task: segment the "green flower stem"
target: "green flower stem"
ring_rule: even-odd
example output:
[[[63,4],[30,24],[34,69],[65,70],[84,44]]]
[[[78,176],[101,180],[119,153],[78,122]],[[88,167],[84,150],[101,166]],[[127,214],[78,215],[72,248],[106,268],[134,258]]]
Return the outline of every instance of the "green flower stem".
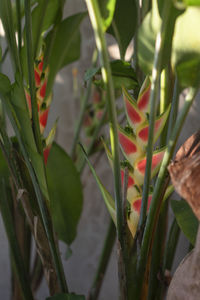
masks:
[[[5,183],[1,183],[1,192],[0,202],[1,212],[6,231],[9,243],[14,268],[23,297],[24,300],[32,300],[34,299],[32,293],[29,282],[28,275],[26,272],[26,270],[19,246],[14,229],[14,224],[9,205],[9,202],[7,198],[6,193]]]
[[[164,12],[163,21],[160,32],[158,33],[156,41],[155,50],[154,63],[152,73],[152,80],[150,98],[150,113],[148,141],[147,154],[147,166],[145,170],[144,184],[143,188],[142,201],[140,217],[139,222],[139,227],[143,226],[146,218],[149,189],[151,177],[152,156],[153,154],[153,144],[154,128],[156,112],[156,101],[158,96],[159,90],[159,82],[162,64],[163,50],[165,38],[168,27],[168,23],[170,19],[170,15],[171,1],[166,1],[163,10]]]
[[[115,100],[114,89],[108,55],[105,38],[103,30],[103,26],[99,8],[96,0],[85,0],[86,2],[90,18],[93,28],[95,36],[97,48],[98,50],[102,68],[102,77],[105,85],[107,89],[107,99],[110,122],[110,128],[111,146],[113,158],[114,177],[115,195],[115,202],[117,218],[117,233],[122,253],[123,263],[125,263],[126,257],[125,250],[126,246],[125,241],[123,227],[123,206],[122,199],[121,178],[120,169],[119,150],[119,146],[117,128],[117,116],[115,104]]]
[[[37,148],[39,153],[43,156],[43,150],[41,137],[39,124],[38,111],[36,99],[35,79],[34,70],[33,45],[32,47],[32,35],[31,14],[31,9],[30,0],[25,0],[25,16],[26,36],[27,60],[28,70],[29,84],[31,100],[32,116],[33,131]]]
[[[80,133],[84,118],[84,116],[87,105],[91,92],[92,83],[92,79],[90,79],[88,83],[87,89],[85,94],[84,95],[82,102],[81,110],[77,125],[74,138],[72,145],[71,152],[71,157],[74,157],[77,144],[79,139]],[[93,68],[95,66],[97,61],[98,55],[97,51],[95,50],[93,54],[92,63]]]
[[[175,79],[174,90],[172,100],[172,104],[169,119],[168,128],[167,137],[167,141],[169,141],[172,131],[174,125],[177,117],[178,108],[179,102],[179,98],[180,88],[178,83],[178,79],[177,78]]]
[[[17,21],[17,25],[18,41],[18,47],[19,53],[21,52],[22,40],[22,33],[21,18],[21,0],[16,0],[16,5]]]
[[[116,236],[116,229],[114,224],[112,220],[110,218],[110,220],[103,248],[98,267],[97,272],[94,279],[89,295],[88,300],[94,300],[98,299],[98,297],[102,284],[103,280],[107,267],[112,251]]]
[[[197,89],[193,88],[190,88],[186,98],[185,103],[178,117],[174,127],[163,159],[158,176],[154,190],[151,204],[150,209],[148,214],[141,247],[140,255],[139,257],[137,275],[138,275],[137,288],[137,293],[139,298],[141,291],[142,279],[144,275],[146,262],[148,257],[149,247],[152,237],[152,233],[155,227],[155,218],[158,212],[157,212],[159,208],[158,204],[160,199],[160,195],[162,192],[163,187],[163,183],[165,179],[167,171],[167,167],[173,154],[174,149],[179,135],[185,119],[188,113],[197,92]]]

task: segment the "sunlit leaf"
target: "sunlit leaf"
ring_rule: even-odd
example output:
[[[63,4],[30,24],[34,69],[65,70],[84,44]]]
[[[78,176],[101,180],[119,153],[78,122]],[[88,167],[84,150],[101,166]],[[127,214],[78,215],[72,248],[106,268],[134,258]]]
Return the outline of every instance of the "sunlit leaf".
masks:
[[[134,36],[137,24],[137,8],[136,1],[134,0],[116,0],[116,4],[114,16],[113,21],[111,26],[108,30],[108,33],[112,34],[118,42],[121,53],[122,51],[122,54],[123,58],[125,54],[128,46],[133,37]]]
[[[104,28],[104,32],[109,27],[112,21],[115,9],[115,6],[116,0],[98,0],[100,10],[103,22]]]

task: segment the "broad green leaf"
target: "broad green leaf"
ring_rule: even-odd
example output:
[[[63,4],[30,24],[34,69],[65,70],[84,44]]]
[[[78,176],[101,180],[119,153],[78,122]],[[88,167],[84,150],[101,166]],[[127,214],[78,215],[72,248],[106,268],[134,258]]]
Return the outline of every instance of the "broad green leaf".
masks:
[[[94,177],[96,181],[101,193],[105,203],[113,221],[115,224],[116,226],[116,218],[115,203],[113,198],[104,186],[99,178],[96,173],[96,172],[93,167],[88,158],[87,154],[86,154],[84,149],[82,148],[84,156],[87,162]]]
[[[177,19],[175,30],[175,34],[173,42],[172,60],[172,64],[176,70],[179,81],[182,87],[194,86],[198,86],[200,82],[200,35],[199,31],[200,25],[200,7],[188,7],[184,13]]]
[[[104,27],[104,31],[108,30],[107,29],[111,24],[113,17],[115,9],[116,0],[98,0],[98,2],[102,18]]]
[[[162,16],[160,15],[160,11],[164,1],[153,1],[152,9],[145,17],[139,29],[138,38],[138,57],[140,66],[145,74],[151,74],[152,72],[154,60],[155,44],[157,35],[160,29],[162,22]],[[170,18],[167,33],[165,38],[162,59],[162,67],[165,67],[169,61],[171,53],[172,43],[173,36],[175,23],[178,16],[183,11],[176,8],[171,3]],[[168,0],[171,1],[173,0]]]
[[[123,86],[127,88],[127,89],[131,89],[136,86],[138,85],[135,71],[132,67],[130,63],[120,60],[115,60],[110,63],[112,75],[114,83],[114,87],[117,89],[121,88]],[[92,78],[96,75],[100,75],[101,73],[101,68],[92,68],[87,71],[85,75],[85,80],[88,80]],[[98,80],[95,80],[94,83],[102,87],[104,86],[103,81],[102,79]]]
[[[51,297],[46,298],[46,300],[85,300],[85,297],[80,295],[72,294],[57,294]]]
[[[9,78],[5,75],[1,73],[0,74],[0,93],[5,94],[7,94],[11,89],[11,84]]]
[[[80,48],[81,42],[80,29],[80,25],[83,19],[86,15],[86,13],[78,13],[63,20],[58,26],[56,30],[56,34],[53,40],[53,44],[50,43],[53,37],[54,31],[49,32],[46,38],[46,48],[48,53],[48,47],[51,47],[49,58],[47,62],[49,66],[50,71],[49,75],[47,88],[47,92],[46,97],[51,90],[55,76],[60,69],[76,60],[80,57]]]
[[[56,22],[59,12],[61,16],[61,9],[63,2],[64,1],[58,0],[44,0],[39,2],[39,3],[34,9],[32,13],[32,27],[33,45],[34,53],[35,51],[36,43],[38,38],[38,34],[40,36],[39,40],[40,46],[42,41],[42,36],[45,32],[51,25],[55,24],[55,22]]]
[[[50,207],[53,218],[55,228],[59,238],[61,240],[70,245],[74,239],[76,235],[76,230],[82,209],[83,194],[82,193],[82,187],[79,174],[78,173],[73,162],[66,152],[58,145],[55,143],[53,143],[48,160],[47,165],[47,178],[50,196]]]
[[[196,236],[198,228],[199,223],[196,217],[193,213],[192,210],[185,200],[179,200],[181,201],[175,200],[171,200],[171,206],[175,216],[178,224],[181,229],[185,235],[192,245],[195,245]]]
[[[116,0],[115,12],[111,26],[108,29],[108,33],[112,34],[114,36],[118,43],[122,57],[123,58],[126,52],[127,48],[135,33],[135,32],[137,25],[137,8],[136,1],[134,0]]]

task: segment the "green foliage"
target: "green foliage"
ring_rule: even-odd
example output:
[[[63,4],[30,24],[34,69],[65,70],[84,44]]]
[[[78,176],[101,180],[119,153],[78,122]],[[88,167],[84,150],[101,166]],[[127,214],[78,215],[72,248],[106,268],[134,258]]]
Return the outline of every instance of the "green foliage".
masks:
[[[5,75],[1,73],[0,74],[0,94],[5,94],[9,93],[9,92],[11,89],[11,84],[9,78]]]
[[[200,7],[188,7],[184,13],[178,18],[176,23],[175,32],[173,43],[172,59],[172,63],[177,73],[178,78],[180,83],[183,87],[194,86],[198,86],[200,82],[200,36],[199,32],[200,24]]]
[[[171,206],[172,208],[178,224],[181,229],[185,235],[192,245],[195,245],[196,236],[199,224],[197,219],[192,210],[185,200],[179,200],[181,201],[176,200],[172,200],[171,202]]]
[[[62,8],[63,1],[59,0],[42,0],[44,1],[39,1],[38,5],[35,7],[32,13],[32,28],[33,46],[34,54],[39,49],[40,49],[42,41],[42,37],[45,32],[50,26],[55,24],[56,23],[58,18],[62,16],[61,12],[62,12],[61,8]],[[38,46],[38,37],[40,41],[39,44],[39,48]],[[36,49],[37,46],[38,49]]]
[[[49,93],[51,91],[55,76],[60,69],[76,60],[80,57],[80,48],[81,42],[80,29],[80,25],[82,21],[86,15],[86,13],[79,13],[69,17],[60,22],[55,32],[53,28],[48,34],[45,40],[46,44],[46,51],[44,55],[48,57],[48,61],[46,61],[46,64],[49,65],[50,72],[49,75],[47,87],[47,92],[46,97]],[[50,48],[49,57],[48,52]]]
[[[104,31],[108,30],[107,29],[111,24],[113,17],[115,9],[116,0],[98,0],[98,2],[102,18],[104,27]]]
[[[132,89],[138,85],[136,74],[130,63],[120,60],[115,60],[110,63],[112,75],[113,80],[115,89],[119,89],[123,86],[128,89]],[[101,68],[91,68],[93,69],[88,69],[86,73],[85,74],[85,79],[86,81],[92,78],[96,75],[100,75],[101,73]],[[94,79],[94,83],[99,86],[104,87],[103,81],[102,79],[98,80]]]
[[[76,229],[80,216],[82,209],[82,203],[83,199],[82,188],[79,175],[75,167],[73,162],[66,152],[58,145],[54,142],[48,159],[47,168],[47,178],[50,195],[50,206],[55,228],[59,238],[61,240],[68,244],[72,243],[76,235]]]
[[[51,297],[46,298],[46,300],[85,300],[85,297],[83,296],[72,294],[58,294],[56,295],[55,295]]]
[[[152,9],[145,17],[142,24],[139,29],[138,40],[138,57],[140,66],[145,74],[151,74],[153,67],[154,60],[155,46],[156,38],[161,26],[162,20],[162,13],[161,13],[163,6],[163,1],[153,1]],[[182,13],[182,10],[179,10],[171,4],[170,13],[170,20],[167,32],[164,43],[164,48],[162,58],[162,69],[166,66],[169,61],[171,54],[172,42],[174,30],[176,19],[178,15]]]
[[[116,39],[119,46],[122,57],[123,58],[126,52],[128,46],[135,33],[137,25],[137,8],[136,1],[134,0],[116,0],[116,4],[115,11],[111,27],[109,28],[108,29],[108,33],[112,34],[115,38]]]

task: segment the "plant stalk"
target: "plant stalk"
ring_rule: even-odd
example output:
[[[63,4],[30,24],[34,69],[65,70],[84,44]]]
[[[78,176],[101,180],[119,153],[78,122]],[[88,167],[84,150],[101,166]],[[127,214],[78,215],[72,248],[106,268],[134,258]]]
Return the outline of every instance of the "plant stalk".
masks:
[[[42,155],[43,151],[42,143],[39,124],[38,110],[37,106],[36,97],[35,80],[34,69],[34,64],[32,36],[31,12],[31,9],[30,0],[25,0],[25,18],[26,34],[27,62],[28,68],[29,86],[31,99],[32,117],[32,121],[33,131],[37,148],[39,153]]]
[[[147,210],[147,206],[149,191],[151,176],[152,157],[153,153],[153,145],[154,129],[156,113],[156,103],[159,91],[159,82],[162,65],[162,61],[164,44],[166,34],[170,15],[171,1],[166,1],[164,7],[164,13],[162,26],[160,31],[157,36],[155,48],[154,63],[152,73],[152,80],[150,98],[150,107],[149,130],[148,138],[147,159],[147,166],[145,170],[144,184],[143,187],[142,201],[139,224],[140,229],[144,224],[146,217]]]
[[[100,12],[98,4],[96,0],[85,0],[87,5],[88,10],[95,36],[96,44],[99,54],[101,64],[102,72],[102,77],[107,90],[107,97],[110,122],[110,131],[111,145],[112,153],[114,161],[114,175],[115,197],[115,202],[117,218],[117,234],[121,249],[122,254],[123,264],[125,263],[126,259],[126,245],[124,236],[123,223],[123,205],[122,200],[121,177],[120,171],[119,148],[117,128],[117,116],[115,104],[115,100],[114,89],[108,55],[105,38],[103,30],[103,26]]]

